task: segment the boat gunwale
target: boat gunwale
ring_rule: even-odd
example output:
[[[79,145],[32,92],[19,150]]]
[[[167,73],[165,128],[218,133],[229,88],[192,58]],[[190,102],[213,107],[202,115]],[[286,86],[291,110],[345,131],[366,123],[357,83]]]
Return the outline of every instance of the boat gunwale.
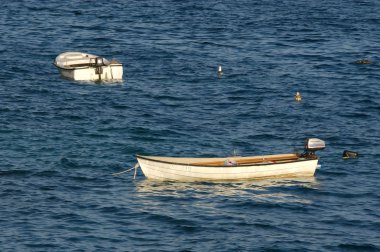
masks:
[[[70,70],[83,69],[91,68],[91,66],[87,66],[75,67],[64,67],[60,66],[55,62],[53,62],[53,65],[60,69],[66,70]]]
[[[96,67],[88,65],[89,66],[81,66],[67,67],[63,67],[57,64],[56,60],[54,63],[53,61],[53,65],[56,67],[60,69],[67,70],[74,70],[81,69],[96,68]],[[113,63],[109,64],[104,66],[123,66],[123,64],[119,63]]]
[[[276,165],[290,163],[302,162],[314,160],[318,160],[319,158],[318,157],[314,158],[307,158],[300,160],[299,158],[295,160],[288,161],[284,161],[280,163],[255,163],[247,164],[227,165],[211,165],[199,164],[185,163],[171,162],[162,160],[158,160],[153,158],[149,158],[149,156],[145,156],[139,155],[137,153],[136,157],[137,159],[139,158],[150,161],[161,163],[177,165],[181,165],[199,167],[208,167],[213,168],[217,167],[221,168],[242,167],[257,166]]]

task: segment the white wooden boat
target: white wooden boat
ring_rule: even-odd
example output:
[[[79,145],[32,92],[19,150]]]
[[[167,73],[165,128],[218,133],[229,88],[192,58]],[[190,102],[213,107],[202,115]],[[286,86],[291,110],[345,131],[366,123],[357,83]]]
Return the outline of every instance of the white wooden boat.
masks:
[[[145,156],[137,155],[138,163],[144,174],[149,179],[181,181],[198,181],[211,180],[215,181],[232,180],[259,179],[274,177],[314,176],[318,163],[318,158],[314,152],[325,148],[324,141],[314,138],[306,139],[305,146],[305,152],[301,154],[296,153],[245,157],[236,156],[219,158],[200,158],[178,157]]]
[[[87,81],[118,80],[122,80],[123,72],[123,65],[115,60],[109,61],[102,57],[96,55],[79,52],[66,52],[57,56],[53,64],[57,67],[61,75],[65,78],[76,80]]]

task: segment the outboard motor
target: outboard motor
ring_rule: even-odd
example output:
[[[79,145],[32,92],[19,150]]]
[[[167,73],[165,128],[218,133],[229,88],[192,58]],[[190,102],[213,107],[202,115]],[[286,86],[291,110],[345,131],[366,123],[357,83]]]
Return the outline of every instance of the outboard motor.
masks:
[[[344,150],[342,157],[344,159],[351,159],[349,158],[357,159],[359,155],[359,153],[357,152],[352,151]]]
[[[319,150],[323,150],[325,147],[325,143],[324,141],[317,138],[309,138],[305,139],[304,149],[304,153],[300,156],[307,158],[317,158],[317,156],[315,154],[315,152]]]

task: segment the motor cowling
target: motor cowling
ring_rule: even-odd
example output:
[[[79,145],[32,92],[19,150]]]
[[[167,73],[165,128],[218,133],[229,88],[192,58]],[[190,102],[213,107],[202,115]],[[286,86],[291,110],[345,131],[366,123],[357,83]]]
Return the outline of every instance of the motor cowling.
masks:
[[[325,149],[325,143],[323,140],[316,138],[307,138],[306,140],[305,138],[304,151],[303,156],[315,158],[316,157],[315,152],[321,150]]]
[[[325,142],[323,140],[316,138],[307,138],[305,141],[305,151],[314,151],[323,150],[325,147]]]

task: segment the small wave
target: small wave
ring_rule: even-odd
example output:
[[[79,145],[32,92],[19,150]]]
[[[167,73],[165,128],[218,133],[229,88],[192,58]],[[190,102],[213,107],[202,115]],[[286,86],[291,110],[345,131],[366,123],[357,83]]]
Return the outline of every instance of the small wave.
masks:
[[[67,158],[63,157],[62,159],[61,157],[60,164],[65,168],[78,168],[79,166],[79,164],[73,160],[71,160]]]
[[[40,242],[37,243],[25,243],[25,245],[27,248],[34,249],[42,250],[51,249],[58,249],[59,251],[60,245],[52,243]]]
[[[33,174],[33,172],[28,170],[0,170],[0,176],[24,176]]]
[[[168,224],[175,225],[176,228],[179,229],[186,231],[190,231],[192,232],[199,229],[200,228],[196,222],[190,220],[172,217],[167,215],[161,214],[154,214],[150,213],[146,218],[149,220],[153,221],[166,223]]]
[[[365,119],[370,117],[371,115],[365,112],[350,112],[348,113],[339,113],[340,116],[348,118],[361,119]]]
[[[61,173],[55,170],[42,170],[44,171],[39,171],[34,173],[35,176],[40,177],[52,177],[56,176],[60,174]]]
[[[380,248],[375,245],[368,243],[344,243],[337,246],[341,249],[342,249],[350,251],[379,251],[380,249]]]

